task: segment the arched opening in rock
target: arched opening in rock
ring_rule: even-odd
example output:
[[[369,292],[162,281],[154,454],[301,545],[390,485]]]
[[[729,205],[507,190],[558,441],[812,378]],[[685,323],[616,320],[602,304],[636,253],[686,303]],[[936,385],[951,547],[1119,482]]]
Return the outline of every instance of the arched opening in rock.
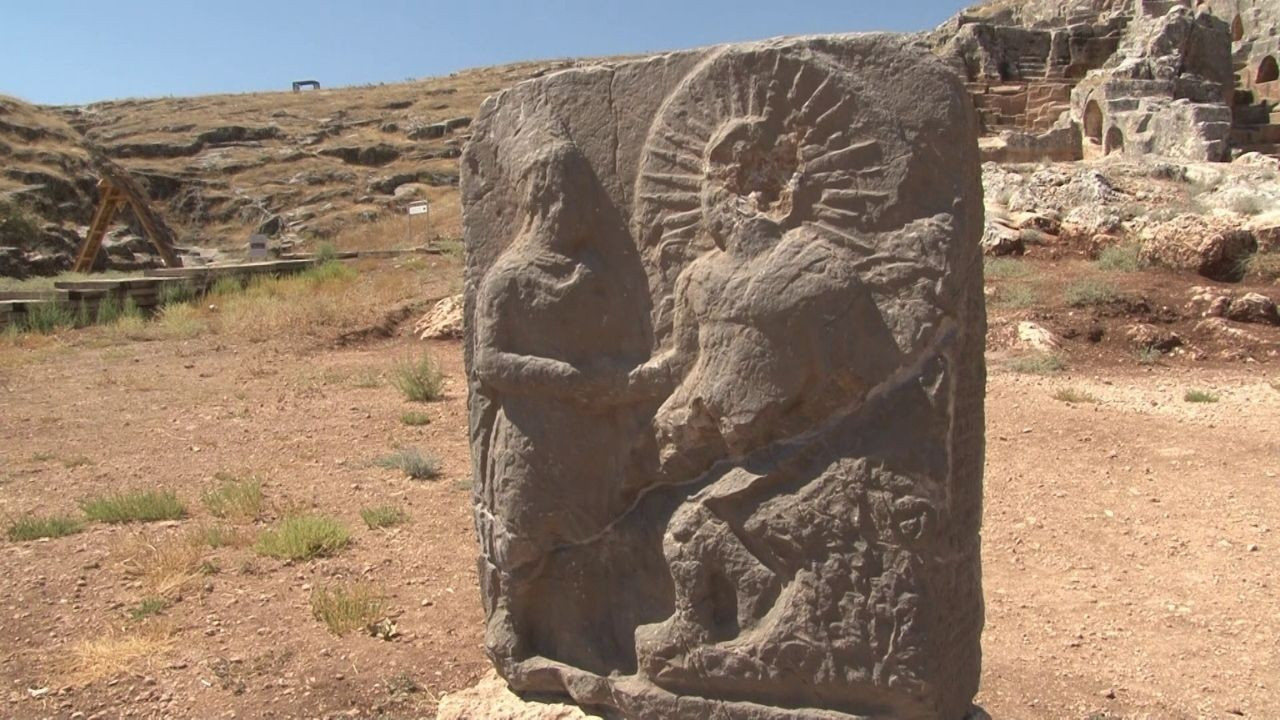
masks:
[[[1103,114],[1099,104],[1096,100],[1092,100],[1087,104],[1084,116],[1084,132],[1086,137],[1091,141],[1095,143],[1102,143],[1103,127]]]
[[[1260,64],[1256,78],[1256,83],[1260,84],[1280,80],[1280,67],[1275,58],[1271,56],[1266,56]]]
[[[1237,15],[1234,19],[1231,26],[1232,39],[1235,43],[1244,39],[1244,26],[1242,18]]]
[[[1118,127],[1112,127],[1107,133],[1104,149],[1105,154],[1109,155],[1114,153],[1123,152],[1125,143],[1123,133]]]

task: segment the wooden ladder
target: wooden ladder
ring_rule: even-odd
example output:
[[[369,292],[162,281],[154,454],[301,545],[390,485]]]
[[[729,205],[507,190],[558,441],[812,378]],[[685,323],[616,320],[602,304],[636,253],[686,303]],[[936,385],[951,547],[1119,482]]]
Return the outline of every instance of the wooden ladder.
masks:
[[[73,270],[78,273],[87,273],[91,272],[107,231],[120,209],[126,204],[130,206],[148,238],[159,254],[168,268],[182,267],[182,263],[174,249],[175,235],[162,218],[151,209],[142,190],[124,170],[98,153],[92,153],[92,160],[101,175],[98,185],[101,193],[101,198],[88,233],[80,248]]]

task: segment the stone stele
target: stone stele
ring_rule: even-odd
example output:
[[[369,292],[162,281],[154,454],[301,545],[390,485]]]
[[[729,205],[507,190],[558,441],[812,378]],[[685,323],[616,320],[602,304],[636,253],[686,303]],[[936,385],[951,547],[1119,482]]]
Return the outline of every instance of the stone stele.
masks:
[[[485,101],[461,163],[466,244],[465,327],[476,523],[488,653],[510,688],[525,696],[567,700],[608,718],[874,718],[959,720],[974,712],[983,621],[979,545],[983,460],[984,308],[979,240],[983,225],[976,119],[960,80],[924,49],[897,35],[800,37],[711,48],[565,71],[525,82]]]

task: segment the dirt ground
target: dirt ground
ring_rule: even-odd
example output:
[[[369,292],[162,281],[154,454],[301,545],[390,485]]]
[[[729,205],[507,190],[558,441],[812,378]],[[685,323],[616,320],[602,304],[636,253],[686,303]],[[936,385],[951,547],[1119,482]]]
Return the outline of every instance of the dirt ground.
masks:
[[[485,672],[471,524],[464,388],[458,342],[429,344],[450,377],[445,400],[420,406],[406,402],[389,382],[391,364],[424,344],[406,337],[347,347],[298,347],[212,335],[162,342],[113,341],[85,329],[30,347],[0,347],[0,517],[77,512],[77,500],[104,491],[158,486],[175,490],[192,511],[188,520],[137,527],[90,525],[82,534],[26,544],[0,540],[0,718],[432,717],[439,695],[471,684]],[[1280,371],[1274,363],[1197,363],[1187,359],[1146,365],[1098,360],[1045,377],[1014,374],[995,361],[990,378],[984,551],[987,616],[984,681],[979,701],[995,718],[1279,718],[1280,712]],[[257,556],[249,546],[209,551],[217,571],[202,578],[156,618],[131,620],[144,591],[120,563],[120,549],[135,534],[158,544],[211,519],[198,500],[219,472],[263,477],[268,509],[258,528],[300,505],[335,516],[351,528],[355,543],[334,558],[289,564]],[[339,639],[312,617],[308,601],[315,586],[350,580],[367,580],[385,592],[401,635],[390,642],[357,633]],[[164,638],[153,655],[95,678],[83,663],[85,642],[141,635]],[[445,472],[436,481],[414,481],[371,461],[399,446],[415,446],[439,456]],[[385,502],[404,506],[412,520],[393,530],[366,530],[358,509]],[[399,416],[415,408],[432,416],[425,427],[406,427]],[[1196,405],[1183,400],[1188,389],[1211,391],[1220,402]],[[1098,401],[1069,404],[1053,397],[1065,388]]]

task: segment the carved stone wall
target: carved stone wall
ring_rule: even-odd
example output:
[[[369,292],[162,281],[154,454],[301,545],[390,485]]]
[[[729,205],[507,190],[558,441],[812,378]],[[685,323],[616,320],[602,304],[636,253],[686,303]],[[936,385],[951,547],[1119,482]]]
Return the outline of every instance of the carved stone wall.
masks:
[[[875,718],[957,720],[969,714],[979,678],[982,607],[979,552],[983,442],[983,304],[979,239],[983,225],[976,121],[961,81],[930,53],[891,35],[800,38],[712,48],[560,73],[524,83],[485,102],[461,164],[466,244],[466,345],[481,587],[487,616],[486,645],[499,671],[516,691],[566,696],[586,707],[632,718]]]

